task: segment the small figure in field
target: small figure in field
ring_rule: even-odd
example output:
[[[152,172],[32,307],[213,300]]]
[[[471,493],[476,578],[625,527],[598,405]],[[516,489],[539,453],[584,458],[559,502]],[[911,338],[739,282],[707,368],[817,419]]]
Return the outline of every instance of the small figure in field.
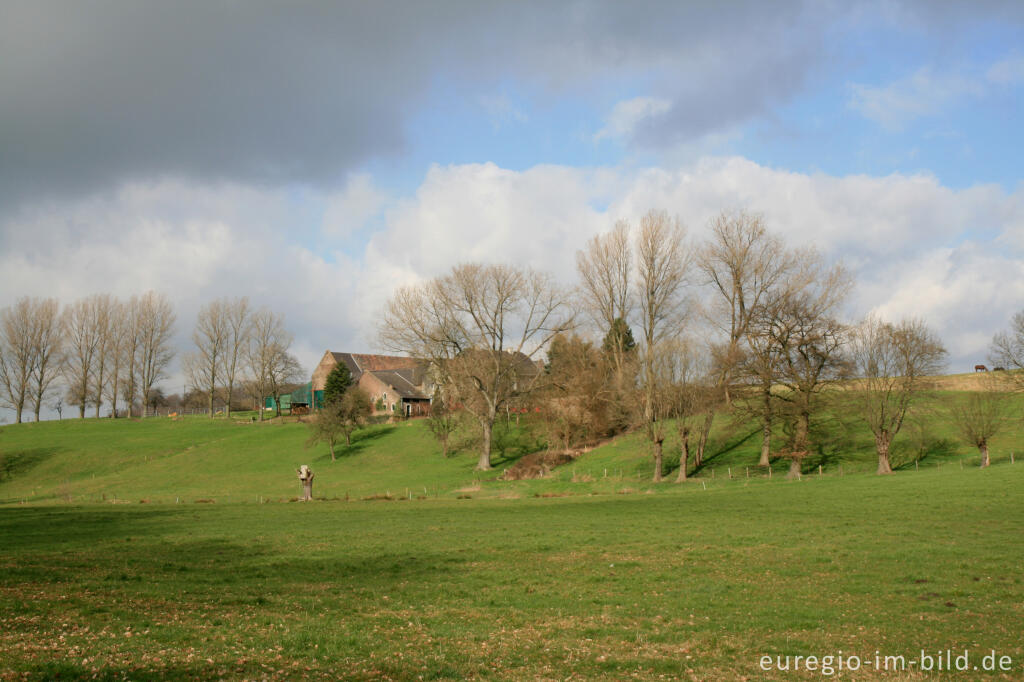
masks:
[[[312,485],[314,477],[314,474],[308,465],[302,465],[297,471],[299,480],[303,483],[303,501],[312,501]]]

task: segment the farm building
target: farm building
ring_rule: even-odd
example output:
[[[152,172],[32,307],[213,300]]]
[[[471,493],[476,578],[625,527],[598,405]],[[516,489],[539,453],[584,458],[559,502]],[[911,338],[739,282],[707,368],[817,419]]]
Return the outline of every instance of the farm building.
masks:
[[[433,387],[428,375],[426,361],[408,357],[334,352],[328,350],[314,371],[311,383],[312,399],[316,400],[318,405],[322,403],[324,386],[328,375],[338,363],[343,362],[348,368],[354,383],[370,395],[376,414],[401,414],[407,416],[422,416],[428,413]]]
[[[290,414],[300,414],[309,411],[312,406],[313,397],[312,382],[308,382],[288,393],[282,393],[280,397],[280,405],[282,410],[288,410]],[[264,400],[264,408],[271,411],[277,407],[273,396],[267,396]],[[322,393],[321,391],[320,401],[322,404]],[[318,403],[317,407],[322,406]]]

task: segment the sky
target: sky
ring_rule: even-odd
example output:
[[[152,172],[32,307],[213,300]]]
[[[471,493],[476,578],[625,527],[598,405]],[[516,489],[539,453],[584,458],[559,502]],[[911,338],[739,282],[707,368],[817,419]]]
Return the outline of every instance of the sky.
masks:
[[[461,261],[506,262],[548,270],[567,285],[575,282],[574,255],[593,236],[655,208],[680,217],[695,243],[706,236],[709,219],[725,209],[762,213],[770,229],[794,246],[811,246],[852,269],[857,281],[846,312],[852,321],[872,312],[892,321],[915,315],[933,327],[950,350],[950,371],[965,371],[986,360],[989,342],[1024,305],[1024,136],[1018,115],[1024,103],[1024,4],[1017,2],[630,2],[284,2],[213,0],[175,2],[0,0],[0,308],[28,295],[72,300],[102,291],[126,298],[150,289],[165,293],[176,305],[176,346],[186,352],[198,309],[214,298],[242,296],[284,314],[300,361],[311,371],[325,350],[374,352],[377,315],[396,287],[437,276]],[[165,389],[180,391],[180,365],[174,362]]]

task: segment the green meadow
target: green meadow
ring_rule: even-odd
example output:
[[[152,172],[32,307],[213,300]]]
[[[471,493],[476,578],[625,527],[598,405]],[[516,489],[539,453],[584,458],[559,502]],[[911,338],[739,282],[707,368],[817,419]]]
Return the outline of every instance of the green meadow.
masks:
[[[325,446],[306,448],[307,425],[286,420],[76,420],[0,427],[0,677],[16,679],[810,679],[822,677],[821,658],[832,655],[833,674],[848,679],[931,679],[940,673],[920,670],[920,655],[951,651],[980,669],[990,653],[1010,659],[1010,669],[941,672],[948,679],[1020,679],[1024,674],[1024,543],[1024,462],[1009,454],[1023,445],[1018,424],[993,445],[993,467],[982,470],[936,409],[926,416],[919,435],[903,434],[896,475],[876,478],[870,440],[839,412],[828,420],[823,447],[798,481],[784,478],[786,462],[776,462],[773,478],[756,467],[756,433],[736,419],[718,419],[705,466],[688,483],[650,483],[651,461],[641,436],[627,434],[534,481],[503,481],[497,475],[538,444],[524,423],[499,432],[495,472],[474,472],[475,454],[467,447],[446,459],[419,421],[366,428],[333,463]],[[294,469],[308,463],[316,473],[313,503],[291,502],[301,491]],[[818,656],[818,670],[779,670],[779,657]],[[835,671],[836,657],[858,657],[860,670]],[[875,669],[885,656],[903,657],[903,669]]]

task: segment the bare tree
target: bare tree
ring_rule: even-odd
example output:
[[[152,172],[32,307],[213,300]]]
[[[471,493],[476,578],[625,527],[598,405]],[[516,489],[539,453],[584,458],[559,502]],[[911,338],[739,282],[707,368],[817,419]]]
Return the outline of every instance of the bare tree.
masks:
[[[252,326],[252,318],[248,298],[241,297],[230,301],[225,301],[227,322],[229,327],[223,365],[221,373],[226,386],[226,416],[230,417],[232,400],[235,394],[235,386],[239,376],[250,337]]]
[[[1007,382],[994,374],[984,378],[983,390],[969,392],[959,400],[952,404],[950,411],[952,419],[962,439],[972,446],[977,447],[981,456],[981,467],[986,467],[990,465],[989,447],[992,439],[1005,429],[1009,422],[1008,417],[1009,403],[1006,399]]]
[[[276,407],[276,414],[280,417],[280,397],[285,386],[294,381],[301,375],[301,368],[297,360],[289,351],[293,338],[285,329],[282,317],[266,309],[262,309],[253,316],[251,331],[246,356],[251,382],[257,399],[262,402],[265,397],[273,396]],[[265,414],[261,404],[259,412],[261,422]]]
[[[126,401],[128,417],[132,416],[136,399],[139,389],[139,371],[138,354],[141,343],[141,299],[137,296],[132,296],[122,309],[121,340],[119,347],[122,374],[119,382],[121,386],[121,397]]]
[[[1024,387],[1024,309],[1013,316],[1009,330],[997,333],[994,337],[990,349],[990,361],[994,367],[1001,367],[1012,370],[1011,376],[1016,380],[1018,389]]]
[[[765,326],[769,343],[775,347],[778,359],[778,382],[784,389],[772,395],[782,402],[793,427],[787,455],[791,458],[790,475],[799,475],[802,460],[809,453],[811,419],[817,408],[819,395],[824,387],[849,373],[849,365],[843,353],[847,340],[847,327],[835,317],[850,287],[851,279],[841,264],[827,269],[820,260],[808,262],[804,286],[787,291],[765,312]]]
[[[175,354],[170,344],[175,316],[170,303],[164,295],[149,291],[139,299],[138,318],[139,343],[136,351],[139,376],[139,388],[142,394],[143,417],[150,402],[150,395],[156,382],[165,376],[165,370]]]
[[[662,474],[664,430],[661,422],[668,410],[664,404],[668,392],[666,383],[671,375],[664,370],[665,351],[662,347],[664,340],[679,335],[690,308],[690,302],[686,294],[692,257],[684,241],[684,231],[678,220],[671,220],[665,212],[651,211],[641,219],[637,242],[638,294],[643,346],[641,360],[644,429],[652,444],[655,467],[653,481],[661,481]]]
[[[713,367],[709,353],[694,340],[685,338],[666,342],[666,368],[669,373],[669,416],[674,418],[680,447],[680,462],[676,482],[687,480],[691,449],[691,438],[695,430],[704,440],[698,439],[698,448],[702,448],[707,439],[704,429],[708,422],[706,415],[714,410],[721,390],[713,373]]]
[[[578,251],[576,255],[577,268],[581,281],[581,296],[588,314],[603,335],[615,330],[617,320],[627,324],[632,314],[633,303],[630,286],[630,275],[632,268],[632,252],[630,244],[629,225],[627,221],[618,221],[612,231],[592,237],[584,250]],[[613,335],[611,353],[617,375],[621,376],[626,350],[623,346],[624,335]]]
[[[53,383],[61,375],[64,359],[64,333],[59,302],[53,298],[40,301],[36,307],[33,337],[33,363],[30,393],[33,404],[35,421],[40,420],[42,406]]]
[[[219,374],[223,365],[231,332],[231,326],[229,322],[228,305],[227,300],[216,300],[204,306],[200,309],[192,336],[196,351],[185,356],[184,367],[193,387],[206,392],[209,417],[214,418],[214,401],[218,386]]]
[[[68,343],[64,374],[68,389],[69,403],[78,407],[79,418],[84,418],[87,405],[96,398],[93,391],[96,366],[102,353],[101,347],[104,331],[100,326],[95,296],[90,296],[76,301],[65,309],[63,322],[65,327]]]
[[[510,401],[535,389],[540,373],[534,360],[555,334],[571,328],[573,317],[566,302],[549,276],[532,270],[500,265],[465,264],[454,267],[451,273],[421,285],[399,289],[388,305],[379,331],[382,344],[389,349],[429,360],[438,381],[451,390],[454,397],[477,420],[482,432],[482,446],[477,468],[483,470],[491,469],[491,435],[497,413]]]
[[[98,342],[95,359],[91,390],[92,400],[95,410],[95,417],[99,418],[107,383],[111,378],[110,373],[111,365],[119,365],[115,359],[117,346],[119,342],[117,335],[117,328],[119,305],[118,301],[108,294],[100,294],[93,297],[94,320],[98,336]],[[115,397],[111,402],[117,402]]]
[[[896,325],[885,323],[876,317],[868,317],[852,333],[851,352],[857,374],[860,379],[854,390],[860,413],[874,435],[878,464],[877,474],[892,473],[890,456],[891,444],[901,428],[908,411],[921,390],[923,377],[936,374],[945,366],[946,350],[933,332],[920,320],[904,320]]]
[[[124,369],[128,344],[132,336],[129,332],[130,326],[130,305],[117,300],[111,300],[109,323],[107,327],[107,337],[104,347],[106,378],[100,387],[101,393],[107,397],[111,406],[111,418],[117,418],[117,399],[121,396],[119,390],[123,389]]]
[[[771,293],[795,266],[796,258],[794,254],[786,250],[781,240],[768,232],[761,215],[744,212],[730,213],[724,212],[711,221],[711,238],[702,248],[697,259],[697,265],[715,294],[707,312],[708,321],[723,333],[727,340],[718,357],[719,372],[717,381],[724,389],[728,402],[730,381],[743,353],[744,339],[748,336],[752,324],[770,297]]]
[[[34,363],[34,312],[38,303],[36,299],[26,297],[0,312],[0,385],[3,404],[15,411],[16,423],[22,423],[24,410],[30,398],[33,367]]]

